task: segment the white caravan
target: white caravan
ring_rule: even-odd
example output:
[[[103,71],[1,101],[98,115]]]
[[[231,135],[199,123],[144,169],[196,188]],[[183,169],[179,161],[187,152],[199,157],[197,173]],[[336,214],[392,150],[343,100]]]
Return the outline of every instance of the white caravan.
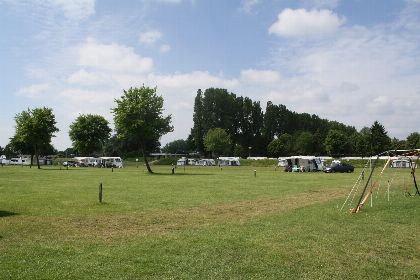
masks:
[[[119,157],[100,157],[101,161],[101,166],[104,167],[108,167],[123,168],[123,160]]]
[[[278,166],[285,167],[285,171],[292,172],[305,172],[322,171],[324,168],[324,161],[320,157],[310,156],[291,156],[293,157],[279,158],[279,161]]]
[[[240,166],[240,164],[239,157],[219,157],[218,160],[218,165],[221,166]]]
[[[10,160],[7,160],[7,159],[5,155],[1,155],[0,158],[0,164],[3,165],[8,165],[10,164]]]
[[[197,161],[196,165],[207,166],[215,166],[216,164],[215,160],[213,159],[201,159]]]

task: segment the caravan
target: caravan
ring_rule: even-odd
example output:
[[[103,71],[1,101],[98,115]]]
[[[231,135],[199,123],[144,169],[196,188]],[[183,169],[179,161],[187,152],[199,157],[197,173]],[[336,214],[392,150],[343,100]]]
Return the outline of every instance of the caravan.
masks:
[[[322,171],[324,168],[324,162],[320,157],[310,156],[291,156],[293,157],[279,158],[278,166],[283,167],[285,167],[285,171],[288,172],[307,172]]]
[[[100,160],[101,160],[100,165],[102,167],[110,167],[119,168],[123,168],[123,160],[119,157],[101,157]]]
[[[240,164],[239,157],[219,157],[218,160],[218,165],[221,166],[240,166]]]

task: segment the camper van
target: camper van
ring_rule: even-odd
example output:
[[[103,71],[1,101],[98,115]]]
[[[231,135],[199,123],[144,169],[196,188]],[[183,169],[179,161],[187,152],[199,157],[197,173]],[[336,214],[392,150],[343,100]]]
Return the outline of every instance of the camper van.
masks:
[[[240,164],[239,157],[219,157],[218,160],[218,165],[221,166],[240,166]]]
[[[123,168],[123,160],[119,157],[102,157],[100,158],[101,162],[100,163],[101,167],[110,167],[119,168]]]
[[[322,171],[324,168],[324,162],[320,157],[308,156],[291,156],[293,157],[279,158],[279,161],[278,166],[285,167],[285,171],[290,172],[309,172]]]

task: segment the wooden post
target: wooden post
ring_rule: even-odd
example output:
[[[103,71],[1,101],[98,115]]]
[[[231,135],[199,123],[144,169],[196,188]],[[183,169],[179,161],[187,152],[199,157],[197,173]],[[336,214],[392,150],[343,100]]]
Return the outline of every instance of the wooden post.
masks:
[[[102,203],[103,188],[102,183],[100,183],[99,186],[99,202]]]

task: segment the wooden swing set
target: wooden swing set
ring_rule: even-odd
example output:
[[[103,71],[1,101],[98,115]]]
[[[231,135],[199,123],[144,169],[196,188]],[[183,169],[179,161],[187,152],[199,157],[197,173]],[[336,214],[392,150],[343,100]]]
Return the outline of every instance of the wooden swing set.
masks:
[[[352,204],[358,190],[364,180],[365,173],[370,172],[361,192],[361,194],[355,207],[349,209],[350,213],[359,213],[370,197],[372,202],[373,194],[374,190],[378,190],[378,193],[381,185],[381,179],[386,170],[389,168],[393,160],[400,159],[406,159],[409,163],[409,167],[415,190],[414,194],[410,193],[406,187],[405,191],[405,195],[410,196],[420,196],[420,192],[417,183],[415,173],[420,156],[420,149],[415,149],[411,150],[394,150],[386,151],[374,157],[369,159],[352,188],[349,194],[340,209],[340,211],[344,208],[346,204]],[[373,175],[380,160],[386,158],[386,162],[379,174],[375,179]],[[393,178],[387,180],[387,186],[388,202],[389,200],[390,189],[393,179]]]

